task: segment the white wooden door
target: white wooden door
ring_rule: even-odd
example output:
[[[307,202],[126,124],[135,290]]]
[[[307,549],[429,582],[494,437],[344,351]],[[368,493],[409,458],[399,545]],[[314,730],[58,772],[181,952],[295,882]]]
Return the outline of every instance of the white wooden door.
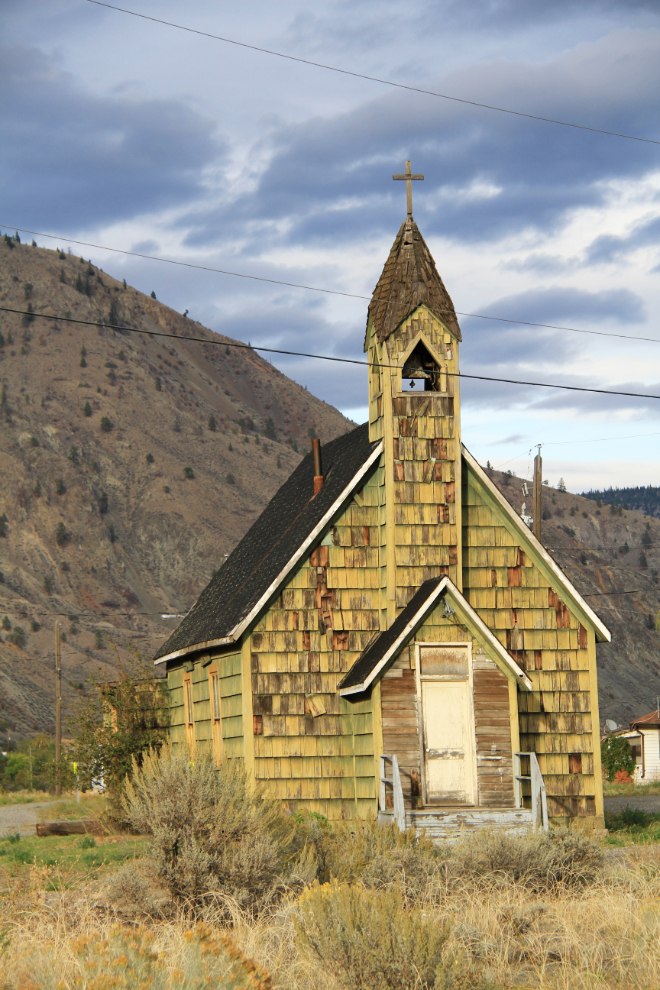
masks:
[[[455,679],[451,676],[424,676],[424,658],[420,677],[424,742],[423,753],[426,799],[427,804],[473,804],[475,788],[474,756],[475,750],[471,678],[466,674]],[[434,666],[437,670],[438,651],[434,651]],[[467,667],[468,657],[464,654],[461,665]]]

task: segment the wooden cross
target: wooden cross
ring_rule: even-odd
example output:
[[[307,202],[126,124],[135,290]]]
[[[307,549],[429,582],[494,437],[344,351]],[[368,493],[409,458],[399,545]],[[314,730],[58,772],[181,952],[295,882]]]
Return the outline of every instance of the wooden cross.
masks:
[[[406,170],[405,174],[392,175],[394,180],[405,180],[407,185],[407,216],[409,220],[412,220],[412,189],[411,180],[424,180],[424,174],[411,174],[411,164],[409,160],[405,162]]]

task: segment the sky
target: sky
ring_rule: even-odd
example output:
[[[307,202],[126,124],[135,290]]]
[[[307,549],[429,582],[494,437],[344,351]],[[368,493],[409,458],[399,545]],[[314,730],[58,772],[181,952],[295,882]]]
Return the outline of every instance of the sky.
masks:
[[[54,234],[35,238],[40,245],[67,247],[69,238],[368,298],[351,298],[179,267],[88,248],[81,252],[110,273],[219,332],[259,345],[361,359],[367,306],[405,212],[405,185],[391,180],[408,159],[425,180],[413,184],[414,214],[458,312],[573,328],[577,333],[460,315],[462,373],[660,395],[660,146],[507,114],[346,75],[245,48],[249,45],[469,100],[660,141],[660,0],[368,0],[256,0],[125,1],[126,9],[242,43],[237,45],[146,20],[84,0],[2,0],[0,7],[0,224]],[[542,443],[544,475],[553,486],[563,477],[570,490],[660,483],[660,401],[466,379],[461,384],[463,441],[480,462],[530,477],[530,449]],[[274,365],[359,423],[366,418],[366,374],[361,368],[309,359],[272,356]]]

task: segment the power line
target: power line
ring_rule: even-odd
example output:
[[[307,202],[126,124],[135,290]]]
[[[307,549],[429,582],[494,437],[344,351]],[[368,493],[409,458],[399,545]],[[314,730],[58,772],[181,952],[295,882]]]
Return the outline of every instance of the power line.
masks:
[[[659,140],[622,133],[533,114],[462,98],[362,73],[291,55],[189,27],[106,3],[101,0],[88,0],[90,3],[149,21],[228,44],[295,62],[392,87],[484,109],[553,124],[655,145],[660,145]]]
[[[369,296],[321,287],[264,277],[196,264],[107,246],[71,238],[64,235],[54,235],[16,226],[0,223],[0,228],[48,238],[59,241],[138,258],[256,281],[288,287],[293,287],[325,294],[370,301]],[[472,313],[450,309],[438,309],[437,313],[451,313],[468,318],[569,332],[628,340],[638,340],[644,342],[660,343],[660,338],[652,338],[635,335],[628,335],[520,320],[499,316]]]
[[[152,331],[121,325],[110,324],[99,320],[90,321],[19,310],[7,307],[0,307],[0,311],[35,318],[41,318],[59,322],[66,322],[81,325],[92,326],[152,336],[226,347],[323,360],[336,363],[342,363],[366,367],[383,367],[399,369],[400,365],[388,364],[374,365],[368,361],[302,352],[241,343],[224,341],[192,336],[183,336],[157,331]],[[442,373],[450,377],[482,381],[488,381],[532,387],[555,388],[568,391],[659,400],[660,395],[645,393],[635,393],[623,390],[601,389],[555,383],[538,382],[446,371]]]

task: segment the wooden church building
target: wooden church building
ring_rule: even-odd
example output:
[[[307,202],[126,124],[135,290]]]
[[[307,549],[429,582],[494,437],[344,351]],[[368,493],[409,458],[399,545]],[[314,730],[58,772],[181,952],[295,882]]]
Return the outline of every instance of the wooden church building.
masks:
[[[166,666],[171,704],[171,733],[173,742],[243,761],[250,775],[293,810],[307,809],[337,820],[379,815],[444,837],[462,827],[508,827],[575,823],[587,828],[604,825],[595,643],[610,640],[610,633],[462,443],[458,370],[461,333],[451,301],[412,214],[410,196],[408,214],[397,235],[368,308],[365,348],[369,361],[369,422],[313,451],[295,469],[160,650],[154,662]]]

